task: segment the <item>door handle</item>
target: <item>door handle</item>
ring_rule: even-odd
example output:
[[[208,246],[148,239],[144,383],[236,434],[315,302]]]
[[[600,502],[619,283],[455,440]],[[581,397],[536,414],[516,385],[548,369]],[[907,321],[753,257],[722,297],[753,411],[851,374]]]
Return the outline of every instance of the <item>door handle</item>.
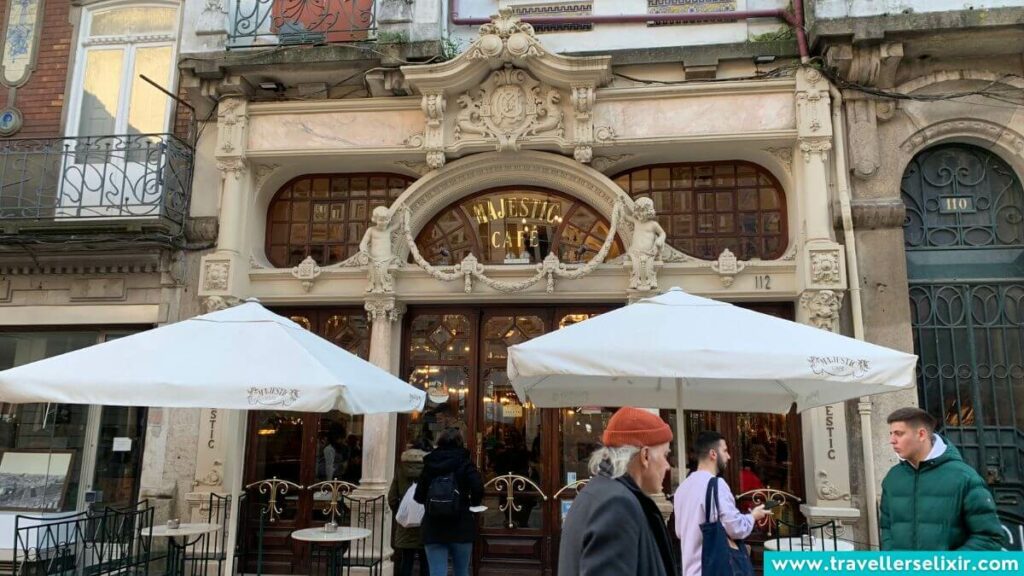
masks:
[[[476,436],[476,465],[478,470],[482,469],[482,463],[481,459],[482,455],[482,433],[477,431]]]

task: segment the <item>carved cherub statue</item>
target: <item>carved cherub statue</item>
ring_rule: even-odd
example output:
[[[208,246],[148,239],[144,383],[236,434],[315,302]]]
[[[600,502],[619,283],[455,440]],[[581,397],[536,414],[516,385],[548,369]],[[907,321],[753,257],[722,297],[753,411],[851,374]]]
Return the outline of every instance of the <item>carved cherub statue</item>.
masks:
[[[633,214],[634,228],[631,244],[627,254],[631,262],[632,266],[630,281],[630,288],[640,290],[654,290],[658,288],[655,267],[656,261],[660,260],[662,251],[665,245],[666,233],[656,219],[656,214],[653,202],[650,198],[642,197],[635,201]]]
[[[360,251],[368,260],[369,272],[369,281],[366,291],[373,293],[393,293],[393,278],[389,271],[389,266],[395,258],[392,249],[391,232],[389,228],[390,218],[388,208],[384,206],[377,206],[372,213],[372,220],[374,225],[366,230],[359,247]]]

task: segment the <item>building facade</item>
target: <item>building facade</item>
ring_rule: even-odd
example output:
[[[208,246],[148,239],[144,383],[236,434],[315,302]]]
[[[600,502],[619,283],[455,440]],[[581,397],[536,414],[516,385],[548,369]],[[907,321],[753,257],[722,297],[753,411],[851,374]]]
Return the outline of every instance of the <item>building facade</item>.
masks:
[[[8,0],[1,3],[3,52],[0,68],[0,228],[0,368],[7,368],[102,342],[197,314],[183,297],[196,282],[187,278],[189,246],[200,248],[202,243],[185,237],[192,173],[192,145],[186,110],[171,98],[176,90],[178,41],[183,13],[179,2]],[[194,455],[174,452],[183,431],[194,447],[198,415],[161,409],[45,404],[1,405],[3,497],[0,507],[0,539],[9,553],[13,543],[15,514],[46,516],[96,505],[124,506],[143,498],[153,502],[163,518],[173,514],[172,503],[184,499],[194,475]],[[16,475],[44,471],[40,486],[23,486]]]
[[[473,564],[478,573],[550,574],[554,569],[561,519],[613,407],[537,408],[516,398],[505,376],[506,347],[673,287],[921,355],[919,389],[787,415],[661,411],[678,433],[713,427],[726,433],[735,460],[727,475],[736,492],[772,488],[788,501],[786,520],[836,523],[841,534],[866,549],[876,544],[880,481],[894,462],[884,417],[895,407],[919,403],[943,418],[946,433],[990,482],[1014,545],[1020,547],[1022,424],[1019,320],[1020,85],[1021,43],[1016,2],[977,2],[974,10],[944,2],[850,2],[589,0],[580,2],[211,0],[44,3],[8,1],[6,26],[22,5],[35,5],[68,40],[42,43],[31,65],[5,59],[6,107],[20,109],[23,125],[4,142],[3,241],[0,262],[0,325],[20,342],[7,365],[29,360],[31,343],[75,327],[100,339],[223,308],[250,297],[429,392],[425,411],[400,417],[289,413],[265,405],[238,420],[216,410],[150,410],[139,421],[138,495],[158,498],[169,516],[200,518],[211,495],[276,477],[303,486],[334,478],[356,485],[359,499],[386,493],[401,452],[414,441],[458,425],[489,487]],[[282,496],[280,515],[262,537],[266,573],[304,573],[309,556],[287,533],[323,522],[324,501],[307,489]],[[137,135],[176,160],[143,157],[136,143],[102,157],[126,178],[148,182],[147,166],[164,167],[154,183],[160,195],[110,202],[84,193],[116,185],[78,170],[97,150],[92,136]],[[156,80],[168,56],[179,64],[164,86],[195,110],[192,133],[183,106],[158,90],[135,99],[138,72]],[[20,143],[27,137],[65,141],[56,180],[45,168],[54,145]],[[664,490],[670,495],[693,456],[680,453]],[[665,246],[653,246],[642,233],[654,220],[666,232]],[[251,547],[260,528],[248,517],[239,538]],[[121,88],[89,84],[93,67]],[[174,28],[160,27],[160,11],[173,11]],[[175,183],[183,153],[190,180]],[[94,429],[109,409],[90,407]],[[153,117],[133,116],[134,102]]]

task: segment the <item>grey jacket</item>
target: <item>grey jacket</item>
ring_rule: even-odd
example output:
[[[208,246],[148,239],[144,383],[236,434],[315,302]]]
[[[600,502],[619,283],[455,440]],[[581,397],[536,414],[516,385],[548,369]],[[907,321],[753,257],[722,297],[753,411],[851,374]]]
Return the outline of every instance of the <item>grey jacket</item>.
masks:
[[[563,524],[559,555],[558,576],[676,576],[679,572],[675,566],[664,522],[654,502],[642,492],[628,475],[615,479],[597,474],[580,493],[571,507]]]

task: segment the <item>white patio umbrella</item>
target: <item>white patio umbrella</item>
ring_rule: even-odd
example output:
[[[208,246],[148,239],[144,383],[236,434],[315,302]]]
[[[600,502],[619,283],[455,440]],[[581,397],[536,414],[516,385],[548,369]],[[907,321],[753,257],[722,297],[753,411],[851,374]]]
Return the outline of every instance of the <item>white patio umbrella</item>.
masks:
[[[302,412],[323,412],[338,410],[352,415],[422,410],[426,393],[272,312],[253,301],[229,309],[200,316],[0,372],[0,402],[17,403],[41,402],[156,407],[282,410]],[[232,518],[236,518],[241,485],[241,465],[237,467],[232,484]],[[233,546],[236,536],[233,522],[228,545]]]
[[[623,406],[721,411],[787,413],[795,402],[798,411],[865,396],[902,389],[914,385],[915,356],[716,301],[688,294],[677,287],[667,292],[511,347],[508,354],[508,375],[519,398],[543,407]]]

